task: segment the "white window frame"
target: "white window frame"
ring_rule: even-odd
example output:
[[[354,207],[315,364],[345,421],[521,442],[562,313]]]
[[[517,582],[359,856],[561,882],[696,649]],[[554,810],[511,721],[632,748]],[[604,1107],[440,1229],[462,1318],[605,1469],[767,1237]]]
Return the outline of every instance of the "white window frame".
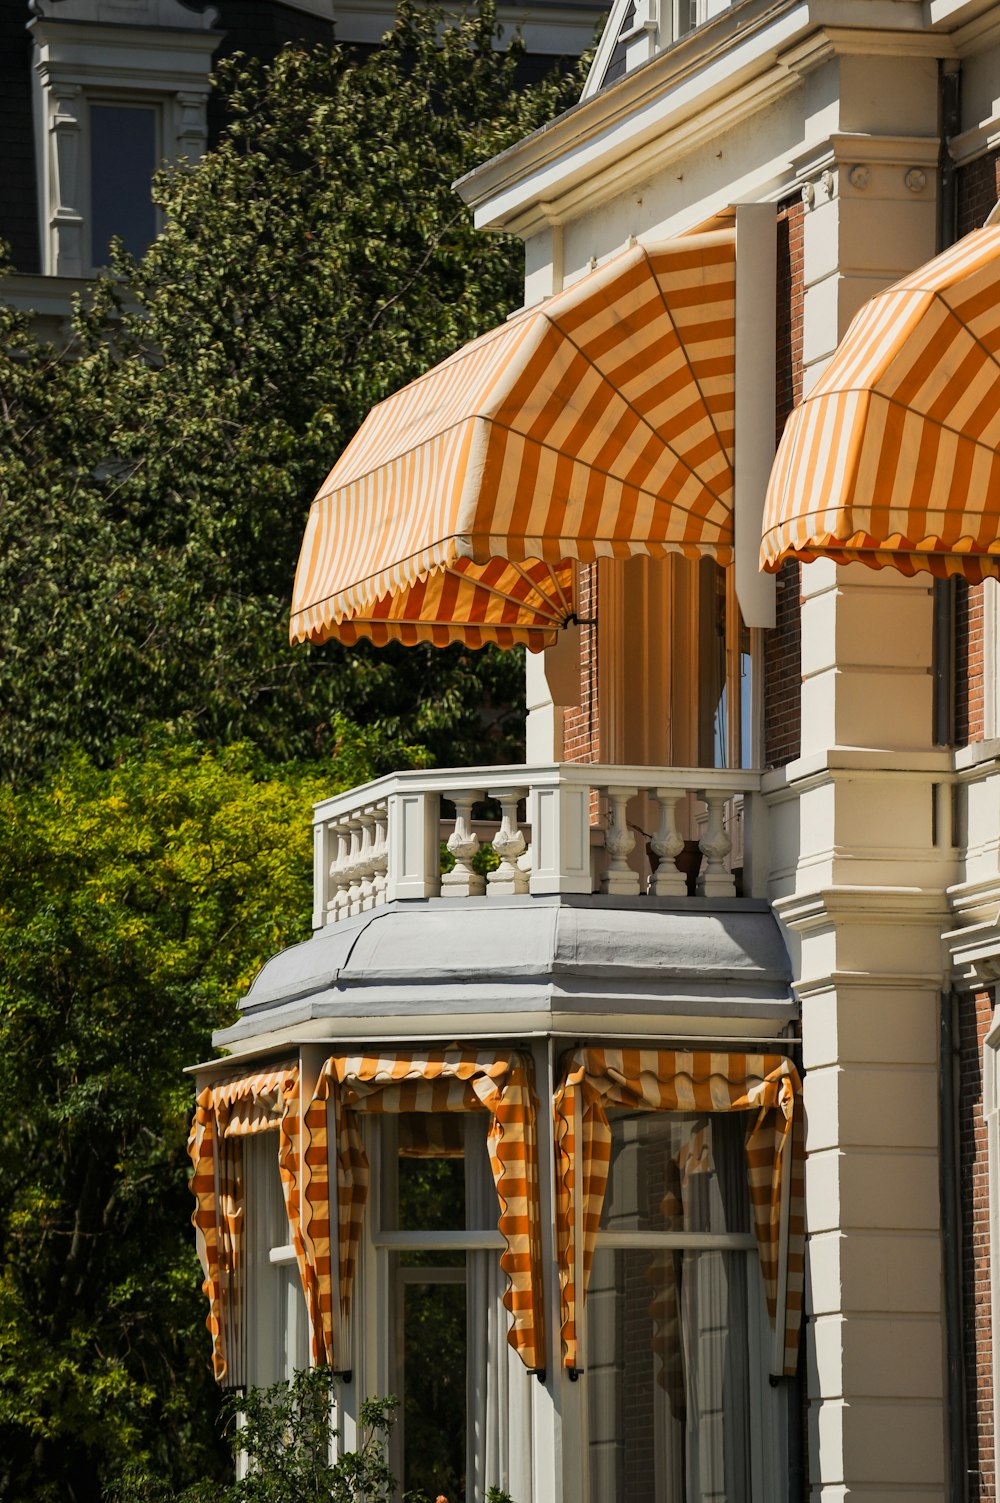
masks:
[[[99,0],[37,0],[38,15],[28,24],[34,40],[34,115],[42,274],[78,278],[94,274],[90,251],[90,171],[89,102],[153,107],[159,115],[158,150],[160,160],[200,159],[207,145],[207,107],[211,60],[222,34],[213,30],[217,14],[210,8],[198,15],[175,0],[121,0],[119,11],[125,22],[105,22]]]

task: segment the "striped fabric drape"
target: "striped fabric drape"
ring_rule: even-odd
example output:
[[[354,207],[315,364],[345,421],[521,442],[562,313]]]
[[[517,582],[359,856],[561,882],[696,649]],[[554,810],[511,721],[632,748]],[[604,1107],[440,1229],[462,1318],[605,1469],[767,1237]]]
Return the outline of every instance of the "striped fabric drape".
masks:
[[[557,1228],[564,1366],[578,1367],[578,1328],[598,1234],[610,1163],[611,1135],[607,1114],[608,1107],[701,1113],[740,1111],[751,1115],[745,1142],[749,1190],[767,1305],[781,1360],[771,1362],[773,1372],[795,1373],[803,1286],[804,1241],[803,1154],[802,1132],[792,1130],[802,1087],[794,1065],[782,1055],[594,1048],[577,1050],[566,1060],[554,1103],[557,1176]],[[582,1271],[582,1289],[577,1292],[578,1264]],[[578,1228],[582,1228],[582,1245],[578,1247]]]
[[[858,313],[825,372],[788,421],[773,468],[765,510],[761,564],[774,572],[786,558],[861,561],[873,568],[892,566],[904,574],[961,575],[973,583],[1000,571],[1000,226],[975,232],[873,299]]]
[[[564,290],[485,334],[372,410],[313,502],[296,573],[291,623],[292,641],[357,640],[516,645],[539,651],[574,614],[573,562],[675,551],[729,560],[732,541],[735,309],[735,234],[722,230],[629,249]]]
[[[305,1145],[302,1201],[303,1280],[310,1306],[315,1361],[335,1365],[344,1359],[336,1350],[328,1108],[334,1124],[338,1269],[341,1319],[349,1315],[364,1210],[369,1187],[369,1167],[358,1127],[359,1112],[398,1113],[484,1110],[489,1111],[488,1148],[500,1205],[498,1226],[507,1243],[500,1262],[510,1284],[503,1300],[512,1317],[508,1339],[528,1369],[544,1368],[544,1325],[541,1313],[541,1258],[537,1161],[537,1119],[529,1059],[522,1054],[451,1050],[394,1052],[385,1056],[334,1056],[326,1061],[304,1118]]]
[[[299,1065],[284,1062],[250,1074],[234,1075],[199,1092],[187,1148],[193,1164],[191,1187],[197,1203],[192,1217],[210,1311],[206,1323],[212,1338],[213,1369],[217,1381],[236,1387],[246,1383],[246,1295],[243,1261],[245,1186],[242,1143],[249,1135],[274,1132],[279,1136],[276,1150],[293,1241],[299,1247],[297,1202],[294,1193],[299,1133]]]

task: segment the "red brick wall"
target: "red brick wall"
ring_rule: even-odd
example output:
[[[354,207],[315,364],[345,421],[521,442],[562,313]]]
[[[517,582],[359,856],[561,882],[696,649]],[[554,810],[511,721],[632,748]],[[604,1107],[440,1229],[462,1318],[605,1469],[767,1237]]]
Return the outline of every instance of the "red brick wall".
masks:
[[[957,745],[963,746],[982,739],[985,735],[983,654],[984,634],[983,586],[970,586],[959,579],[956,583],[955,632],[955,740]]]
[[[582,626],[580,633],[581,649],[581,692],[579,705],[564,710],[564,760],[596,763],[600,758],[600,735],[597,624]],[[596,564],[580,568],[578,613],[584,622],[596,622],[598,606]]]
[[[955,736],[958,745],[965,745],[984,738],[983,627],[983,587],[960,584],[957,593],[956,617],[955,714]],[[1000,153],[991,153],[960,169],[957,174],[957,195],[958,199],[957,232],[962,236],[981,226],[1000,195]]]
[[[800,567],[796,561],[788,561],[777,576],[777,627],[766,634],[764,650],[764,719],[765,763],[769,766],[782,766],[799,755],[801,740],[800,702],[801,678],[801,624]],[[804,205],[798,200],[778,210],[778,235],[776,359],[776,440],[780,438],[786,419],[802,394],[802,344],[804,297],[803,258]]]
[[[968,1503],[993,1503],[997,1499],[993,1414],[987,1141],[983,1112],[982,1053],[983,1040],[993,1020],[990,994],[963,995],[959,1002],[960,1100],[959,1146],[960,1156],[960,1195],[962,1230],[962,1285],[967,1461],[969,1476]]]
[[[956,175],[958,204],[957,229],[960,237],[981,226],[1000,195],[1000,153],[995,152],[982,157],[959,169]]]

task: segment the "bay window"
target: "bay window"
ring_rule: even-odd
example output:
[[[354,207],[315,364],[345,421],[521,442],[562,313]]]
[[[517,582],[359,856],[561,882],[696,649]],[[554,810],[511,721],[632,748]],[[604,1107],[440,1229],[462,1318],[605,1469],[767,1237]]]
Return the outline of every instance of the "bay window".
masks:
[[[767,1319],[743,1159],[744,1124],[738,1116],[625,1113],[611,1115],[611,1163],[587,1297],[586,1360],[588,1470],[591,1500],[613,1498],[622,1503],[779,1503],[787,1496],[785,1476],[771,1459],[784,1454],[786,1390],[770,1386],[767,1373]]]

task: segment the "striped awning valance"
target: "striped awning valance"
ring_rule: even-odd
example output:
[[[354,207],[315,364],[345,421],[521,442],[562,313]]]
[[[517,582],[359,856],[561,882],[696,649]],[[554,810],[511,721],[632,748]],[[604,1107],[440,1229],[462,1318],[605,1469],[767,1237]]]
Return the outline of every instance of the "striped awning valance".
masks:
[[[292,1169],[299,1150],[299,1069],[297,1063],[287,1062],[232,1076],[204,1088],[198,1093],[188,1146],[193,1168],[191,1187],[196,1203],[192,1218],[209,1306],[206,1324],[212,1338],[213,1368],[217,1381],[239,1387],[247,1377],[247,1323],[244,1236],[245,1184],[243,1145],[246,1138],[261,1133],[277,1133],[275,1153],[281,1178],[292,1243],[299,1249],[298,1208]]]
[[[961,575],[975,583],[1000,571],[1000,227],[976,231],[936,258],[874,298],[859,312],[822,377],[789,419],[772,471],[765,513],[761,559],[762,567],[775,571],[785,558],[861,561],[874,568],[892,566],[906,574]]]
[[[708,553],[727,563],[732,543],[735,303],[735,235],[727,229],[631,248],[563,291],[480,337],[371,411],[313,502],[296,575],[291,623],[292,641],[386,641],[546,646],[574,615],[574,563],[639,554]]]

